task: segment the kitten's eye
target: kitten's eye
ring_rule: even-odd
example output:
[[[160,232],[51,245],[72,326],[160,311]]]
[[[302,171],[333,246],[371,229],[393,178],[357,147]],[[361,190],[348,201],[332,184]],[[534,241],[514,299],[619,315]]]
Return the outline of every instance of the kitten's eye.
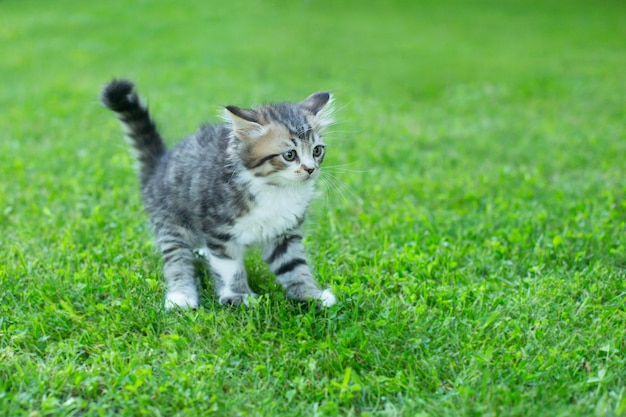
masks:
[[[324,147],[320,145],[316,146],[315,146],[313,150],[313,155],[314,157],[318,157],[321,156],[324,150]]]
[[[282,155],[285,160],[288,161],[294,161],[297,155],[296,151],[292,150],[286,152]]]

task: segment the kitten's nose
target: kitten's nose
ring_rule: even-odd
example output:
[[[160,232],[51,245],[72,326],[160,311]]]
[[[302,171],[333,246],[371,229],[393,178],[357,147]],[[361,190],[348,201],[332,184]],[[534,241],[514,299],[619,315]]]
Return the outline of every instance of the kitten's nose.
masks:
[[[315,168],[309,168],[305,166],[304,168],[309,174],[310,175],[314,172]]]

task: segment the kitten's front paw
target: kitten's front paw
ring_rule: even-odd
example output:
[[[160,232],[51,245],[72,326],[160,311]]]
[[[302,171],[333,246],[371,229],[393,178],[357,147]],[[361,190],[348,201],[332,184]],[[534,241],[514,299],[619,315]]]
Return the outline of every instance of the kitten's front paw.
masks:
[[[254,294],[230,294],[225,296],[221,296],[219,299],[220,303],[236,307],[242,304],[249,307],[248,297]]]
[[[328,307],[332,306],[337,303],[336,302],[336,298],[332,292],[330,290],[326,289],[327,290],[323,290],[319,297],[320,302],[323,307]]]
[[[186,294],[181,292],[168,292],[166,296],[165,307],[166,309],[170,309],[178,307],[185,309],[198,309],[198,300],[197,296],[193,295]]]
[[[317,304],[318,308],[323,307],[330,307],[336,304],[336,298],[330,289],[322,290],[316,287],[312,287],[303,283],[299,283],[289,287],[286,293],[287,297],[297,301],[306,303],[310,300],[318,300]]]

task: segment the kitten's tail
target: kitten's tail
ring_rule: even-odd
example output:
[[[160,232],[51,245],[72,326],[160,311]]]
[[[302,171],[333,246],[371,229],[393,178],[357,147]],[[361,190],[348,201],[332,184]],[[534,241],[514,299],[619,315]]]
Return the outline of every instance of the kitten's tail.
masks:
[[[127,80],[114,80],[103,87],[100,98],[104,106],[115,112],[124,127],[128,141],[134,147],[139,164],[139,172],[142,185],[149,179],[157,166],[160,158],[166,153],[167,147],[157,130],[155,122],[151,119],[148,109],[136,92],[133,83]]]

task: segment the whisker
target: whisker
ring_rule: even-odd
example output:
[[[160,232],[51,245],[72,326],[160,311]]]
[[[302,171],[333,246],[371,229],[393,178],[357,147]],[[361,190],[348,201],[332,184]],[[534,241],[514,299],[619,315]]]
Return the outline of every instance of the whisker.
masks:
[[[327,204],[331,203],[329,197],[331,192],[335,196],[340,200],[342,204],[346,204],[350,201],[354,201],[359,204],[363,201],[358,194],[351,187],[341,180],[334,175],[330,173],[325,172],[321,177],[323,184],[329,192],[327,195]]]
[[[363,170],[357,170],[347,169],[346,167],[352,166],[358,163],[357,161],[343,164],[331,165],[323,165],[323,172],[338,173],[342,174],[345,173],[364,173],[371,172],[371,169]]]
[[[337,134],[337,133],[346,134],[360,134],[365,132],[365,130],[361,130],[357,131],[353,130],[342,130],[334,128],[330,129],[328,129],[324,131],[324,136],[328,139],[328,135]],[[330,137],[331,140],[335,138],[331,137]]]
[[[325,199],[326,207],[331,207],[331,197],[338,197],[344,205],[347,201],[345,197],[338,188],[338,186],[334,183],[327,177],[320,177],[320,183],[325,190]]]
[[[329,168],[341,167],[354,165],[358,163],[355,161],[356,162],[351,162],[343,164],[331,165],[324,165],[324,169]]]

